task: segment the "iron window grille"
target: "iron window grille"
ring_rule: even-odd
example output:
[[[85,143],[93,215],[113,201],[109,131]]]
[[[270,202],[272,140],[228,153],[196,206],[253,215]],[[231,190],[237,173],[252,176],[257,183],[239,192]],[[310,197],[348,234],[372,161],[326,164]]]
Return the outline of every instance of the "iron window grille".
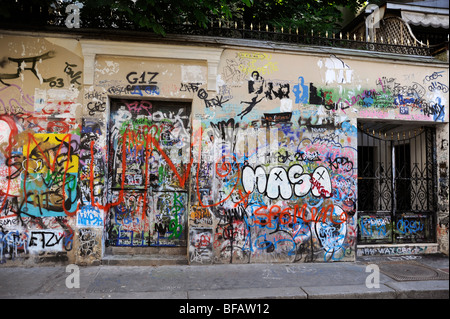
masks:
[[[435,128],[425,127],[402,132],[387,134],[366,129],[359,126],[358,132],[358,243],[362,244],[387,243],[410,243],[431,242],[435,241],[436,189],[436,180],[437,176],[435,154]]]

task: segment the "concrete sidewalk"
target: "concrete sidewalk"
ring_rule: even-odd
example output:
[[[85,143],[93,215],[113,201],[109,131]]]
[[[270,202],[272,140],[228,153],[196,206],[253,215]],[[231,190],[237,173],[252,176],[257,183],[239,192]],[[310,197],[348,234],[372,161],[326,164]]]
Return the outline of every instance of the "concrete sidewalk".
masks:
[[[123,299],[290,299],[347,298],[394,299],[398,298],[449,299],[448,257],[443,255],[423,255],[416,256],[388,258],[384,257],[360,258],[355,262],[286,264],[239,264],[188,266],[103,266],[79,267],[79,285],[77,289],[73,270],[60,266],[48,267],[16,268],[0,267],[0,299],[30,298],[37,299],[105,299],[110,298]],[[373,275],[372,268],[367,268],[368,265],[379,265],[382,271],[382,263],[401,268],[403,273],[413,272],[422,269],[417,265],[423,265],[426,276],[421,279],[402,281],[381,272],[379,276],[379,287],[368,288],[366,283],[375,283],[368,276]],[[439,277],[429,276],[434,271]],[[413,259],[413,264],[408,263]]]

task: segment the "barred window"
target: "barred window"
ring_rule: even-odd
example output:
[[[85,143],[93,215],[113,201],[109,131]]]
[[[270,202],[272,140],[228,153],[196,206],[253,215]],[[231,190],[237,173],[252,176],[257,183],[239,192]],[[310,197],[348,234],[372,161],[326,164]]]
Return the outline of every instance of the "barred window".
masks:
[[[436,212],[436,196],[435,191],[436,179],[435,146],[435,129],[431,127],[404,126],[393,123],[384,123],[369,122],[358,125],[358,242],[362,244],[379,243],[410,243],[431,242],[435,241],[434,223]]]

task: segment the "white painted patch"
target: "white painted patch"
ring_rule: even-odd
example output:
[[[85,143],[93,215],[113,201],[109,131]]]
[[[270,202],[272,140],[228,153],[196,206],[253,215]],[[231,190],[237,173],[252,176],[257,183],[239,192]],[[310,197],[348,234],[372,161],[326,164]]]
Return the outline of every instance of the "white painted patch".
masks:
[[[48,100],[63,101],[75,101],[79,94],[79,92],[76,88],[64,89],[56,89],[55,88],[47,90],[47,96]]]
[[[292,100],[287,98],[282,98],[284,99],[281,99],[280,111],[283,112],[291,112],[292,110]]]
[[[318,63],[319,68],[326,67],[325,76],[325,83],[328,84],[336,83],[343,84],[350,83],[352,82],[353,70],[352,71],[349,65],[348,65],[342,60],[333,55],[331,57],[324,60],[319,60]]]
[[[96,65],[95,71],[100,73],[104,75],[113,75],[119,72],[119,63],[112,61],[105,61],[105,66],[102,66],[102,68],[98,67],[97,68],[97,62]]]
[[[219,88],[225,85],[226,85],[226,83],[222,78],[220,74],[218,76],[217,74],[216,81],[216,92],[218,95],[220,90]]]
[[[191,65],[185,66],[187,65],[181,65],[181,76],[182,82],[187,83],[191,82],[192,83],[206,83],[205,74],[205,68],[201,66]]]

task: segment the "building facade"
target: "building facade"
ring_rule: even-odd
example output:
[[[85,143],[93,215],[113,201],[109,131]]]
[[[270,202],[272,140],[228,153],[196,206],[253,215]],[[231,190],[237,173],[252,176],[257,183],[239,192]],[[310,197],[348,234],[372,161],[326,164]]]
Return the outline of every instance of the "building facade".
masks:
[[[3,266],[64,262],[88,265],[101,263],[117,250],[137,253],[153,249],[178,250],[190,264],[354,261],[357,256],[391,254],[448,253],[448,225],[449,205],[448,184],[449,164],[448,63],[432,57],[261,41],[221,39],[204,37],[169,37],[162,40],[134,38],[114,40],[61,33],[42,33],[3,31],[0,40],[0,258]]]

